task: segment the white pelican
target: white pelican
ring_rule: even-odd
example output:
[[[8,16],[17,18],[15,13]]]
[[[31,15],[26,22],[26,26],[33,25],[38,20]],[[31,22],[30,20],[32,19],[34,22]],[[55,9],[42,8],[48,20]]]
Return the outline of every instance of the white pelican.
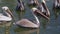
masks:
[[[32,28],[39,28],[40,24],[40,23],[37,16],[36,16],[34,12],[39,9],[35,8],[32,8],[32,13],[36,20],[36,22],[35,23],[27,19],[22,19],[18,21],[15,23],[13,24],[18,25],[23,27]]]
[[[21,11],[25,9],[24,5],[25,7],[24,2],[21,1],[23,0],[17,0],[18,2],[17,7],[16,5],[16,10],[20,10]]]
[[[11,21],[12,19],[11,15],[12,17],[11,13],[12,14],[7,6],[3,6],[5,7],[2,7],[3,11],[5,12],[7,16],[6,16],[1,13],[0,14],[0,22]]]
[[[60,0],[55,0],[53,6],[55,8],[60,8]]]

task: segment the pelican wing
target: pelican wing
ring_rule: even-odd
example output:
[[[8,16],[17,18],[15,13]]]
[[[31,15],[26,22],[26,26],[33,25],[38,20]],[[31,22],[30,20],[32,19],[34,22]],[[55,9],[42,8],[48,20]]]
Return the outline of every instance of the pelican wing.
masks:
[[[16,23],[16,24],[21,26],[26,27],[38,28],[38,26],[39,25],[35,24],[27,19],[23,19],[17,22]]]

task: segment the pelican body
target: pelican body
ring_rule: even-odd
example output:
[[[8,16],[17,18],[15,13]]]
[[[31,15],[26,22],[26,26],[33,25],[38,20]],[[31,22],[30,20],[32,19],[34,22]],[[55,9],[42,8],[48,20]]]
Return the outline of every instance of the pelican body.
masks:
[[[4,15],[0,13],[0,21],[11,21],[12,19],[12,18]]]
[[[60,0],[55,0],[53,6],[55,8],[60,8]]]
[[[18,2],[17,7],[16,5],[16,10],[20,10],[21,11],[25,9],[24,4],[25,3],[21,1],[23,0],[17,0]]]
[[[40,23],[37,16],[36,16],[34,12],[39,9],[35,8],[32,8],[32,13],[36,20],[36,22],[33,22],[28,19],[22,19],[16,22],[15,24],[19,26],[30,28],[39,28]]]

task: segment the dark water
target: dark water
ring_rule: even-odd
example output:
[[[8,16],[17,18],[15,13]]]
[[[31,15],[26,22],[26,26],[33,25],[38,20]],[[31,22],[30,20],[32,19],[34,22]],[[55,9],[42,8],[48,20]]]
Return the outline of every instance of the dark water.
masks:
[[[53,2],[54,0],[49,0],[49,1],[46,1],[48,8],[50,11],[51,12],[50,21],[47,20],[43,18],[41,18],[39,17],[39,20],[40,20],[40,28],[39,29],[28,29],[28,28],[22,28],[15,25],[11,24],[19,20],[19,19],[21,19],[21,18],[28,18],[34,20],[34,18],[28,6],[26,5],[26,9],[25,12],[22,12],[22,14],[20,13],[20,16],[18,16],[19,14],[18,14],[19,12],[15,10],[15,8],[17,4],[17,0],[0,0],[0,11],[2,13],[2,9],[1,8],[2,6],[8,6],[12,12],[13,14],[15,19],[9,23],[7,23],[5,24],[3,23],[3,24],[0,24],[0,34],[60,34],[60,10],[56,9],[55,10],[52,9],[53,6]],[[27,0],[24,0],[26,4],[27,3]],[[22,15],[24,15],[22,16]],[[18,17],[17,17],[18,16]],[[21,17],[20,16],[21,16]],[[20,17],[20,18],[19,18]],[[14,21],[15,20],[15,21]],[[7,25],[8,24],[8,25]]]

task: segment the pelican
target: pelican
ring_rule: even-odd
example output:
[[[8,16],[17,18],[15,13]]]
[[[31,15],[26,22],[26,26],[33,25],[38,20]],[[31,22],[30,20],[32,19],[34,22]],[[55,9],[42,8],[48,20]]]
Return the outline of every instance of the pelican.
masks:
[[[15,23],[13,24],[20,26],[30,28],[39,28],[40,23],[37,16],[35,15],[35,11],[39,9],[36,8],[32,8],[32,13],[36,20],[36,22],[33,22],[28,19],[22,19],[18,21]]]
[[[12,19],[12,14],[7,6],[3,6],[5,7],[2,7],[3,11],[5,12],[7,16],[6,16],[1,13],[0,14],[0,22],[5,22],[13,20]]]
[[[36,6],[38,2],[37,0],[29,0],[29,5],[31,5]]]
[[[60,0],[55,0],[53,6],[55,8],[60,8]]]
[[[42,3],[39,3],[37,7],[42,13],[48,17],[50,16],[50,13],[46,5],[46,2],[43,0],[40,2]]]
[[[17,0],[18,2],[17,7],[16,5],[16,10],[20,10],[21,11],[25,9],[24,4],[25,3],[21,1],[23,0]]]

